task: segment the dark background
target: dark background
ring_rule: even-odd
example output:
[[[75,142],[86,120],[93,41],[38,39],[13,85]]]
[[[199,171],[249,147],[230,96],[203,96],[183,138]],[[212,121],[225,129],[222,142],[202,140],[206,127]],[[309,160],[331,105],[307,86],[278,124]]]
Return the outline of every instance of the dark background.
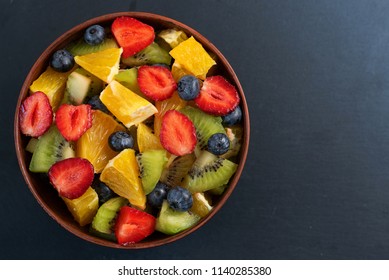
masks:
[[[0,113],[1,153],[0,169],[1,187],[0,216],[0,258],[5,259],[314,259],[389,259],[389,2],[384,0],[316,1],[309,0],[289,1],[246,0],[134,1],[78,0],[56,1],[2,0],[0,12],[1,51],[0,58],[1,75],[0,94],[2,108]],[[152,249],[134,251],[109,249],[88,243],[70,234],[49,217],[36,202],[23,179],[15,157],[13,134],[13,119],[17,97],[24,79],[41,52],[64,31],[90,18],[103,14],[128,10],[154,12],[179,20],[197,30],[216,45],[229,61],[240,79],[247,99],[251,115],[251,134],[250,151],[242,177],[230,199],[218,214],[200,230],[175,243]]]

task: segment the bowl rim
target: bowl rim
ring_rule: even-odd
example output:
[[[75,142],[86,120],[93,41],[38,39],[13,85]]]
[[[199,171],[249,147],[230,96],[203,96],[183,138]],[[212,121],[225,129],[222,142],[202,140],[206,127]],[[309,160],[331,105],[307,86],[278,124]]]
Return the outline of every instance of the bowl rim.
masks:
[[[20,91],[16,106],[14,118],[14,139],[17,158],[21,172],[26,183],[35,198],[48,215],[69,232],[86,241],[106,247],[122,249],[137,249],[150,248],[168,244],[183,238],[205,225],[224,205],[234,190],[240,178],[244,168],[248,153],[250,133],[250,126],[248,106],[243,89],[236,74],[226,58],[213,44],[196,30],[177,20],[162,15],[146,12],[138,12],[126,11],[106,14],[94,17],[78,24],[69,29],[53,41],[40,55],[31,68],[24,81]],[[22,135],[19,129],[19,109],[22,102],[28,94],[30,84],[32,83],[35,69],[41,65],[42,67],[47,66],[47,62],[52,53],[68,40],[71,36],[80,32],[88,26],[103,22],[111,22],[116,18],[121,16],[128,16],[133,17],[141,21],[158,21],[170,24],[180,28],[196,38],[206,49],[210,49],[218,57],[226,72],[228,72],[239,94],[241,100],[240,105],[243,112],[243,138],[237,170],[229,182],[229,187],[225,190],[217,204],[209,214],[203,218],[194,226],[177,234],[165,237],[160,239],[147,241],[147,240],[125,246],[85,233],[75,226],[71,225],[55,212],[48,205],[34,188],[30,172],[28,170],[28,164],[25,159],[25,151],[22,145]]]

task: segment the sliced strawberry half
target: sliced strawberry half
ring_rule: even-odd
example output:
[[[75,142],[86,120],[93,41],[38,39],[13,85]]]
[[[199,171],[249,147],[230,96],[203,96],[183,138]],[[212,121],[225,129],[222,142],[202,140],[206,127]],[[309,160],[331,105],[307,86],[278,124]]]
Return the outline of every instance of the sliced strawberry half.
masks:
[[[64,138],[68,141],[77,141],[92,125],[92,115],[91,106],[87,104],[84,104],[76,106],[68,104],[63,104],[57,111],[55,121],[58,129]]]
[[[231,84],[224,78],[221,76],[212,76],[207,78],[206,78],[201,89],[199,94],[195,100],[195,102],[200,109],[205,112],[210,114],[219,116],[223,116],[231,112],[236,108],[240,101],[238,93],[235,87]]]
[[[149,25],[143,23],[131,17],[123,16],[115,19],[111,27],[112,32],[118,43],[123,49],[122,57],[125,58],[129,57],[142,50],[152,43],[154,41],[155,35],[153,27]]]
[[[145,238],[153,233],[155,229],[156,219],[155,217],[147,213],[128,206],[124,206],[120,209],[115,225],[115,235],[119,244],[125,245],[138,242]]]
[[[20,129],[22,133],[28,136],[34,137],[38,137],[44,134],[48,130],[51,125],[53,121],[53,114],[51,105],[47,96],[45,93],[39,91],[34,93],[25,99],[22,103],[19,109],[19,119]]]
[[[60,196],[65,197],[69,199],[74,199],[79,197],[85,193],[88,188],[92,183],[94,176],[94,170],[93,166],[87,159],[81,158],[70,158],[63,160],[59,161],[52,165],[48,172],[48,175],[51,183],[58,192]]]
[[[196,133],[194,125],[190,119],[185,115],[176,110],[169,110],[163,115],[160,136],[160,140],[163,147],[170,153],[179,156],[192,153],[194,150],[197,142]]]
[[[170,98],[173,94],[176,89],[177,89],[177,85],[173,77],[171,72],[166,67],[160,66],[141,66],[138,70],[138,75],[137,79],[140,89],[146,96],[155,101],[161,101]]]

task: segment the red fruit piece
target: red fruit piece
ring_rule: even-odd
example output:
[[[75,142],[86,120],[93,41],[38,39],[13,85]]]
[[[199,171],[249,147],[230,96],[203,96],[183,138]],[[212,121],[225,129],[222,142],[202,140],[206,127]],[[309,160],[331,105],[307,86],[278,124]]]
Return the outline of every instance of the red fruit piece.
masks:
[[[131,17],[122,16],[115,19],[111,27],[112,32],[118,43],[123,49],[122,57],[125,58],[131,56],[145,48],[153,42],[155,37],[154,29],[150,26],[139,21]]]
[[[54,187],[59,193],[59,195],[65,197],[69,199],[74,199],[79,197],[85,193],[85,192],[92,183],[94,176],[94,171],[93,166],[87,159],[81,158],[69,158],[64,160],[59,161],[52,165],[48,172],[48,175],[51,183]]]
[[[171,72],[166,67],[160,66],[141,66],[138,70],[138,75],[137,79],[140,90],[148,97],[155,101],[161,101],[170,98],[173,94],[176,89],[177,89],[177,85],[173,77]]]
[[[168,110],[162,118],[162,122],[160,134],[160,141],[163,147],[170,153],[179,156],[192,153],[194,151],[197,141],[195,128],[191,120],[185,115],[175,110]]]
[[[48,130],[52,123],[53,119],[53,114],[51,106],[47,95],[39,91],[34,93],[28,97],[23,101],[19,110],[19,119],[20,129],[22,133],[28,136],[34,137],[38,137],[44,134]]]
[[[155,228],[156,218],[153,216],[147,213],[128,206],[124,206],[120,209],[115,225],[115,235],[119,244],[126,245],[132,243],[138,242],[150,235],[154,232]]]
[[[91,106],[87,104],[84,104],[76,106],[68,104],[63,104],[57,111],[55,121],[58,129],[64,138],[68,141],[77,141],[92,125],[92,117]]]
[[[212,76],[207,78],[206,78],[201,89],[199,94],[195,100],[195,102],[200,109],[205,112],[210,114],[219,116],[223,116],[231,112],[236,108],[240,101],[238,93],[234,86],[221,76]]]

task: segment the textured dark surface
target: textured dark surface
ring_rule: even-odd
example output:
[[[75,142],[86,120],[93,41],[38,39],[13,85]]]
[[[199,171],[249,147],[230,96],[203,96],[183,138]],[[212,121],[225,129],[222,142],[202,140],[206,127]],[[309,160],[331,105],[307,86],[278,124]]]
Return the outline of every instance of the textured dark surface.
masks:
[[[258,1],[254,0],[238,1],[227,0],[187,1],[133,1],[71,0],[59,2],[55,1],[4,0],[0,5],[1,63],[1,123],[0,166],[1,190],[0,214],[2,247],[0,253],[1,259],[351,259],[389,259],[389,2],[368,0],[338,1]],[[179,20],[197,30],[214,43],[230,62],[243,86],[251,114],[251,138],[250,151],[246,166],[236,190],[221,211],[203,228],[176,243],[152,249],[134,251],[114,250],[87,243],[64,230],[42,210],[28,189],[18,168],[13,141],[13,117],[18,93],[30,68],[41,52],[60,34],[84,20],[100,15],[129,9],[157,13]]]

